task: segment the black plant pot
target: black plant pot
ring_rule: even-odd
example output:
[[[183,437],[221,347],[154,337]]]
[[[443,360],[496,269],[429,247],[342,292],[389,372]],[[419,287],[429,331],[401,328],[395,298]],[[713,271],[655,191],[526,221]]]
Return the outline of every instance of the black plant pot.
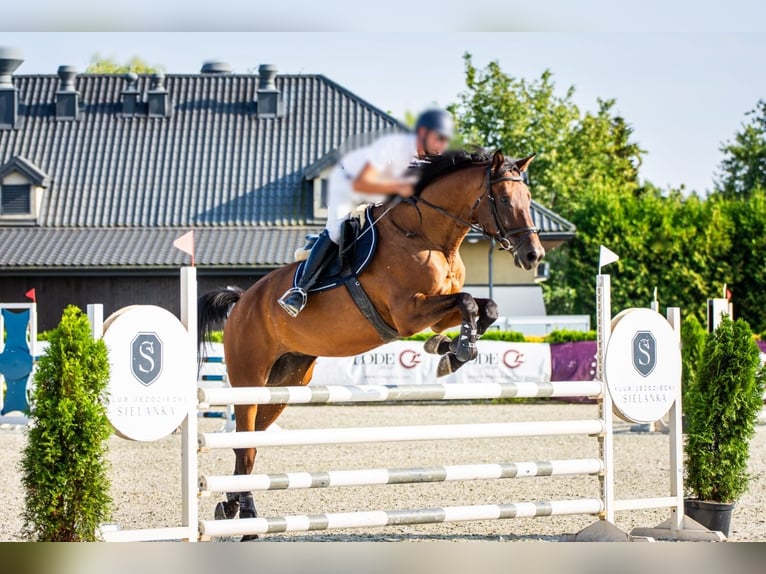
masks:
[[[720,503],[703,501],[695,499],[685,499],[684,504],[684,508],[685,514],[699,523],[711,530],[722,532],[725,536],[729,536],[731,517],[735,503]]]

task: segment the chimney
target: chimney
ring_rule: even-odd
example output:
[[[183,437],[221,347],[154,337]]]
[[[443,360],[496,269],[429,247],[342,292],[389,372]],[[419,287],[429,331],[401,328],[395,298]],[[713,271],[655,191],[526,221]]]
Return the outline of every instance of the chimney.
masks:
[[[232,69],[230,64],[226,62],[217,60],[211,60],[203,63],[203,65],[200,71],[201,74],[210,75],[224,75],[232,73]]]
[[[79,93],[75,90],[74,82],[77,72],[74,66],[60,66],[57,71],[60,81],[59,88],[56,94],[56,119],[73,121],[78,119],[79,107]]]
[[[12,75],[16,70],[24,61],[21,53],[16,49],[0,47],[0,129],[13,129],[17,127],[18,113],[18,90],[13,83]]]
[[[151,88],[147,91],[148,113],[148,117],[170,117],[169,95],[164,85],[165,75],[161,72],[155,72],[151,77]]]
[[[260,65],[258,69],[259,83],[257,91],[256,112],[258,118],[279,118],[285,116],[285,107],[284,102],[279,91],[276,87],[275,79],[277,75],[277,66],[265,64],[267,65]]]
[[[122,115],[128,117],[136,116],[139,112],[140,94],[137,87],[138,74],[132,72],[128,72],[123,77],[126,84],[121,93]]]

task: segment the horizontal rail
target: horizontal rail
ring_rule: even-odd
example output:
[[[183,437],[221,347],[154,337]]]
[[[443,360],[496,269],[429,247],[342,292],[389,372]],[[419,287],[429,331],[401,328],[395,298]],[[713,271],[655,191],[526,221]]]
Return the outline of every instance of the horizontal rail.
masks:
[[[275,474],[236,475],[220,476],[201,476],[199,486],[200,492],[230,492],[359,486],[372,485],[426,483],[453,481],[572,475],[601,473],[603,466],[599,459],[575,459],[529,462],[456,465],[415,468],[346,470],[334,470],[323,472],[291,472]]]
[[[346,528],[358,528],[453,522],[479,520],[490,520],[577,514],[599,514],[603,509],[601,501],[597,499],[571,500],[516,503],[398,510],[336,513],[224,520],[205,520],[200,522],[199,531],[202,538],[286,532],[300,532]]]
[[[332,444],[355,444],[359,443],[488,438],[566,435],[598,435],[605,431],[602,419],[564,421],[545,421],[443,425],[398,426],[392,427],[365,427],[242,432],[227,433],[223,432],[203,433],[198,434],[199,447],[203,449],[238,448],[253,448],[275,446],[286,446]]]
[[[290,404],[438,400],[483,399],[508,398],[596,397],[601,395],[604,385],[599,381],[554,381],[556,382],[460,383],[397,385],[346,385],[224,388],[198,388],[199,403],[204,406],[236,404]]]

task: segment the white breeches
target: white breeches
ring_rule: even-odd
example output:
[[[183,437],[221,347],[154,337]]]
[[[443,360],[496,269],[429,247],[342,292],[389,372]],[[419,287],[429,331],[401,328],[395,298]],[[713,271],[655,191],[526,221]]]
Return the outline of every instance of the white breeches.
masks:
[[[385,196],[368,194],[355,192],[352,187],[352,182],[340,168],[336,167],[332,170],[328,182],[328,201],[326,229],[332,241],[339,244],[341,225],[352,213],[356,208],[363,204],[378,203],[384,200]]]

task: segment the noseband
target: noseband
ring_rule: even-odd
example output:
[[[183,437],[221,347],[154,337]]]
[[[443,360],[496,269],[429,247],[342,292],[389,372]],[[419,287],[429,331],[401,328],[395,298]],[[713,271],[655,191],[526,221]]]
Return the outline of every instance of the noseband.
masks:
[[[472,207],[467,221],[428,201],[418,196],[413,199],[427,206],[490,239],[497,241],[501,250],[509,251],[515,255],[518,250],[528,239],[533,234],[538,234],[540,230],[537,226],[529,226],[514,228],[507,230],[503,224],[498,212],[495,196],[493,192],[493,185],[505,181],[523,182],[521,175],[506,175],[510,170],[503,172],[499,177],[492,179],[491,166],[487,168],[486,187],[484,191],[477,199]],[[486,196],[489,203],[489,208],[497,230],[495,234],[488,233],[483,226],[470,222],[475,212]],[[516,242],[512,244],[511,237],[522,235]]]

